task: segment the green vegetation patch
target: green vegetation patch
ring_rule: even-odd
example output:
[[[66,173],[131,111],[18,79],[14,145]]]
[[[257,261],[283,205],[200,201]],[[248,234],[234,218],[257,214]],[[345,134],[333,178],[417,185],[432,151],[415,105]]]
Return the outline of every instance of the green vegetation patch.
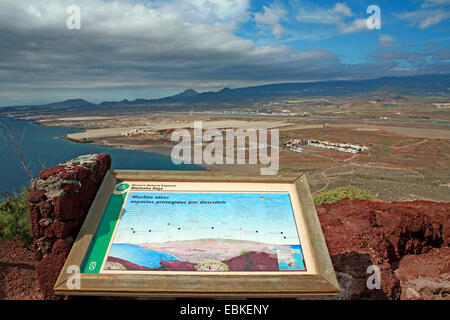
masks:
[[[19,240],[24,246],[28,246],[34,241],[31,232],[30,221],[28,211],[28,202],[27,198],[29,193],[29,188],[25,188],[20,194],[2,200],[0,204],[0,241]]]
[[[351,200],[355,199],[366,200],[375,200],[372,194],[368,191],[358,189],[352,186],[346,186],[342,187],[339,187],[335,189],[329,190],[314,194],[313,198],[315,205],[320,205],[337,202],[342,199],[347,198],[351,199]]]

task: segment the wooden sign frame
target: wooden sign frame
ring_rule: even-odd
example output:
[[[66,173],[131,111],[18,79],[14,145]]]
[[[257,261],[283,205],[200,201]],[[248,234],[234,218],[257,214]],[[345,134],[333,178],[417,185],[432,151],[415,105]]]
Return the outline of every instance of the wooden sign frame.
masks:
[[[244,174],[239,172],[174,171],[111,170],[107,173],[54,287],[55,293],[59,295],[91,295],[153,297],[163,298],[176,297],[253,297],[278,297],[331,296],[339,293],[339,287],[305,175],[288,176],[284,175],[265,176]],[[86,256],[93,242],[109,200],[115,189],[117,181],[152,182],[162,182],[219,183],[248,185],[263,184],[275,188],[288,185],[292,186],[290,193],[296,221],[308,265],[308,272],[288,271],[242,271],[213,272],[165,271],[126,273],[73,273],[73,266],[81,267],[85,262]],[[79,286],[75,285],[77,279]]]

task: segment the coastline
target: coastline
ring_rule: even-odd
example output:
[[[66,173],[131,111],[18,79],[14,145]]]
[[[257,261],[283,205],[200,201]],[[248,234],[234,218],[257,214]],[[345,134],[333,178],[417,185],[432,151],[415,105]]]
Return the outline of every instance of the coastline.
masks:
[[[96,142],[91,140],[87,141],[81,141],[66,136],[61,138],[63,138],[73,142],[84,144],[94,144],[103,147],[131,150],[143,151],[146,152],[171,157],[172,145],[165,144],[145,145],[117,144],[112,143]],[[240,172],[255,173],[259,173],[260,166],[256,165],[244,164],[197,164],[198,166],[203,168],[209,171],[219,171]]]
[[[93,140],[87,140],[81,141],[77,139],[73,138],[68,134],[64,136],[58,136],[53,138],[58,139],[64,139],[75,143],[96,145],[102,147],[118,149],[131,150],[142,151],[155,154],[171,157],[172,146],[166,144],[146,145],[117,144],[105,142],[97,142]],[[224,170],[222,165],[209,165],[203,164],[198,166],[203,168],[207,170],[216,171]],[[28,121],[40,126],[47,127],[54,127],[46,125],[41,119],[36,119],[34,120],[22,120],[24,121]],[[87,131],[80,128],[68,126],[64,128],[68,128],[76,130],[80,130],[80,132],[85,132]],[[17,120],[21,120],[23,119],[12,118]],[[235,170],[225,170],[226,171],[237,171]],[[55,127],[61,127],[60,125]],[[240,171],[246,171],[241,169]]]
[[[71,138],[66,135],[66,136],[59,138],[81,144],[90,144],[97,145],[103,147],[121,149],[130,150],[145,151],[145,152],[158,154],[170,157],[171,155],[171,147],[167,145],[141,145],[119,144],[100,142],[98,142],[91,140],[80,141],[76,139]]]
[[[171,157],[173,145],[162,143],[142,145],[118,143],[109,142],[105,140],[101,141],[96,141],[96,139],[89,139],[83,140],[71,137],[69,133],[64,136],[53,137],[56,139],[63,139],[80,144],[89,144],[107,148],[142,151],[149,153],[157,154],[162,156]],[[250,164],[206,164],[196,164],[196,165],[206,170],[211,171],[243,172],[250,173],[260,173],[261,166]],[[58,125],[54,126],[50,126],[42,119],[31,119],[27,120],[21,119],[17,119],[31,122],[42,127],[64,127],[79,131],[80,134],[88,130],[70,126],[62,126]]]
[[[260,167],[259,165],[241,164],[200,164],[201,167],[209,171],[226,171],[254,173],[255,172],[259,173]],[[155,153],[171,157],[172,146],[166,145],[150,145],[148,146],[142,146],[142,149],[137,146],[136,150],[139,150],[147,152]]]
[[[112,169],[151,170],[172,170],[195,171],[204,171],[209,169],[196,165],[176,165],[171,161],[167,147],[165,152],[150,150],[145,151],[128,145],[124,140],[120,145],[110,144],[106,141],[96,140],[103,143],[86,143],[65,139],[68,133],[81,131],[82,129],[66,126],[45,126],[35,121],[18,119],[11,117],[1,117],[0,121],[4,122],[15,134],[24,133],[22,148],[33,177],[37,177],[44,166],[49,168],[80,155],[99,153],[109,153],[113,159]],[[7,141],[0,139],[0,146],[6,151],[0,154],[0,159],[2,163],[2,170],[0,174],[0,199],[20,193],[24,186],[28,186],[31,178],[25,173],[18,156]]]

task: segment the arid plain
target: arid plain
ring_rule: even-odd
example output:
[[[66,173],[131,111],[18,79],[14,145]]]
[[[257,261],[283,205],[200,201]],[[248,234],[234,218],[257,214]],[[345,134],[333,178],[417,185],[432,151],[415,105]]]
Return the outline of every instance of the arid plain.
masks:
[[[93,143],[105,146],[135,149],[170,155],[175,142],[171,141],[172,129],[184,128],[192,132],[194,121],[202,121],[203,129],[278,129],[280,136],[279,146],[280,162],[279,173],[306,172],[313,193],[341,186],[350,185],[369,191],[379,200],[398,201],[415,200],[417,199],[450,202],[450,143],[450,105],[443,97],[415,97],[411,96],[383,97],[369,97],[322,98],[306,99],[284,99],[219,108],[215,106],[190,107],[185,111],[129,111],[124,108],[115,112],[101,111],[66,112],[50,115],[40,115],[24,112],[13,116],[35,121],[46,126],[66,126],[81,129],[80,133],[70,134],[66,138],[82,143]],[[353,144],[367,147],[366,151],[354,154],[304,145],[296,152],[284,145],[291,139],[312,139],[337,143]],[[212,170],[259,171],[259,165],[214,165],[203,165]]]

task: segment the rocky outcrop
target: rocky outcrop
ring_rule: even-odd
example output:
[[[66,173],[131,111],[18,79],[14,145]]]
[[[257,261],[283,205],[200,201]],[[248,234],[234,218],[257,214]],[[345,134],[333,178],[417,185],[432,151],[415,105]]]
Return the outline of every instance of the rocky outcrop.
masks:
[[[72,160],[62,163],[58,166],[41,171],[39,178],[32,180],[28,200],[32,234],[35,240],[34,244],[35,256],[38,261],[36,265],[37,277],[41,292],[45,298],[56,298],[53,289],[56,280],[88,211],[102,181],[111,164],[110,156],[106,154],[93,154],[78,157]]]
[[[450,254],[449,250],[450,204],[424,201],[396,202],[391,203],[344,199],[336,203],[316,207],[331,258],[341,287],[340,298],[347,299],[449,299],[449,268]],[[377,289],[373,282],[377,267],[380,271],[381,288]]]
[[[426,253],[418,255],[409,255],[404,257],[400,262],[399,268],[394,272],[400,281],[400,285],[402,289],[400,298],[406,300],[427,299],[445,299],[450,300],[450,248],[444,247],[433,249]]]

